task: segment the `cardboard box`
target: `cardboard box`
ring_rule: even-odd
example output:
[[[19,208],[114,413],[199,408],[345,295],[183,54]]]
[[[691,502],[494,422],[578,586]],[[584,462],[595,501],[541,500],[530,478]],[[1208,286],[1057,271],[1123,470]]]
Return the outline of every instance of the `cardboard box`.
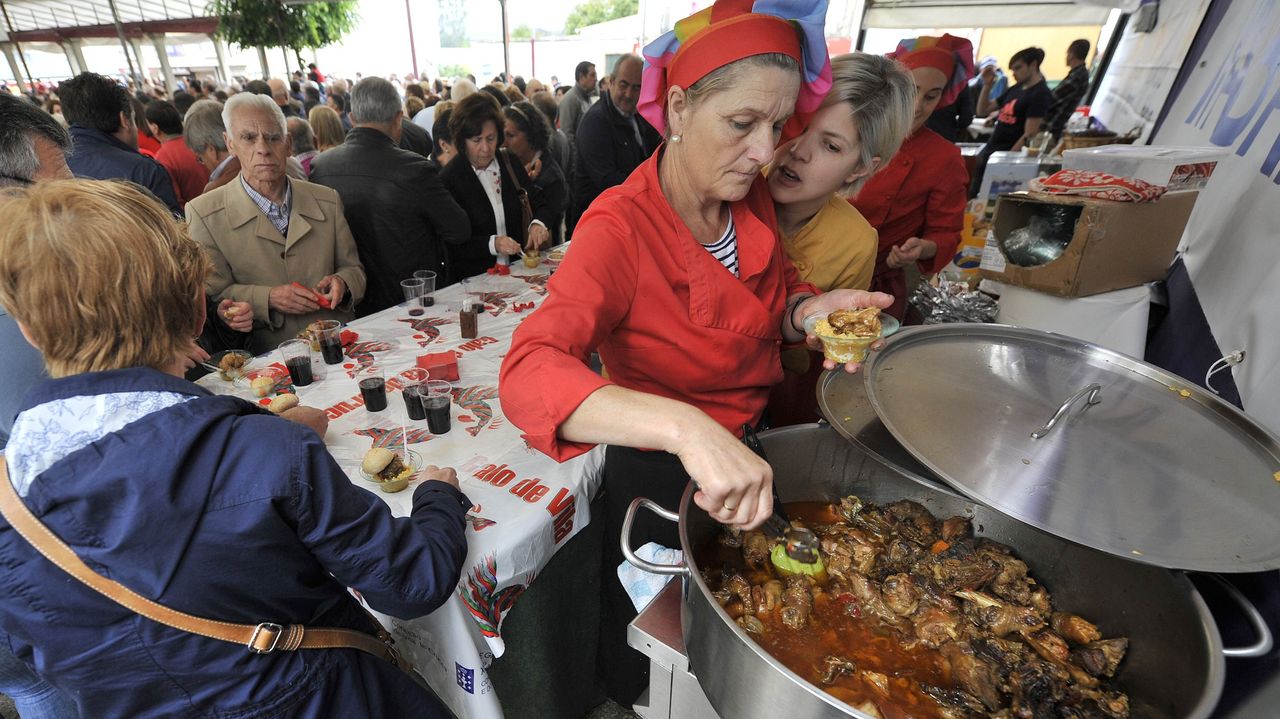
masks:
[[[1164,279],[1198,196],[1197,192],[1168,193],[1153,203],[1133,203],[1037,193],[1018,193],[1000,196],[980,266],[980,273],[984,278],[1064,297],[1081,297],[1135,286]],[[1043,265],[1024,267],[1009,262],[1002,249],[1002,243],[1013,231],[1025,227],[1047,204],[1077,208],[1078,214],[1070,241],[1061,256]]]

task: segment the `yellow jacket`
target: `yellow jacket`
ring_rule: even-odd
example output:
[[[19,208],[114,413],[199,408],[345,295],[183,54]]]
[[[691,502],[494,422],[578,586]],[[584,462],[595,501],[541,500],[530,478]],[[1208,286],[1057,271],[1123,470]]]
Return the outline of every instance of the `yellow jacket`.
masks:
[[[833,194],[828,202],[809,222],[792,236],[782,235],[785,250],[803,281],[808,282],[825,291],[836,289],[868,290],[873,273],[878,241],[877,232],[849,202],[839,195]]]
[[[801,279],[814,285],[825,292],[835,289],[868,289],[872,278],[878,243],[878,233],[849,202],[839,195],[833,194],[827,204],[807,223],[793,235],[782,235],[782,242]],[[809,351],[804,349],[794,348],[782,352],[782,363],[785,369],[800,374],[806,373],[809,366]]]

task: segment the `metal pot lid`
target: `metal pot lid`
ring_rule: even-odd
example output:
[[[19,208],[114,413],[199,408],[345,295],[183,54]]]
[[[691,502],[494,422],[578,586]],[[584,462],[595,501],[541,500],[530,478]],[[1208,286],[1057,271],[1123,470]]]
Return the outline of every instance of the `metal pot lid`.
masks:
[[[900,333],[881,351],[871,355],[864,368],[867,397],[888,430],[914,456],[960,492],[1021,521],[1095,549],[1160,567],[1222,572],[1245,572],[1280,569],[1280,440],[1212,393],[1144,362],[1072,338],[1034,330],[996,325],[955,324],[916,328]],[[842,416],[827,417],[836,425]]]

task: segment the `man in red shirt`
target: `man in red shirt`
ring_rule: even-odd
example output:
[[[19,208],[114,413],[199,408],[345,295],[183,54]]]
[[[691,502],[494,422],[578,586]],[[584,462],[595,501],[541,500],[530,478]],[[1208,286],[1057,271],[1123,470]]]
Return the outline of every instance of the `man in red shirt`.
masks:
[[[147,123],[152,133],[162,144],[155,158],[168,172],[173,182],[178,201],[183,205],[201,194],[209,180],[209,172],[184,142],[182,120],[175,106],[171,102],[157,100],[147,104],[145,113]]]

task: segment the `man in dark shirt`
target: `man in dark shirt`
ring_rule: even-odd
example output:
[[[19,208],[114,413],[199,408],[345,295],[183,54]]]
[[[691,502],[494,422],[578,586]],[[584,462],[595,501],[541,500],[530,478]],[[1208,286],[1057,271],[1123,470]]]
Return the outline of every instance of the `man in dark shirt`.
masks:
[[[161,165],[137,151],[137,128],[127,90],[111,79],[98,74],[85,72],[60,84],[59,91],[64,117],[69,124],[74,148],[66,162],[75,176],[96,179],[126,179],[146,189],[178,215],[182,213],[170,176]]]
[[[435,168],[423,156],[397,147],[405,120],[397,91],[387,80],[373,76],[358,82],[352,92],[352,116],[355,124],[343,144],[314,157],[310,180],[337,190],[369,282],[357,314],[362,316],[378,312],[404,300],[399,281],[410,278],[416,270],[434,270],[440,278],[447,277],[445,244],[461,245],[471,239],[470,219],[441,182]]]
[[[1041,130],[1053,99],[1040,68],[1045,52],[1037,47],[1022,49],[1011,58],[1010,67],[1016,84],[994,100],[990,96],[995,77],[994,70],[984,67],[982,74],[983,88],[979,96],[977,115],[984,116],[998,109],[993,133],[978,156],[969,196],[974,198],[981,187],[983,174],[991,154],[1001,151],[1020,151]]]
[[[1060,138],[1068,121],[1083,98],[1089,87],[1089,73],[1086,62],[1090,47],[1089,40],[1077,39],[1070,44],[1067,52],[1066,63],[1070,69],[1068,74],[1053,91],[1054,101],[1049,111],[1048,124],[1055,137]]]
[[[661,137],[636,111],[640,90],[643,61],[635,55],[625,55],[616,62],[612,76],[612,90],[602,95],[600,100],[587,111],[578,127],[574,165],[574,207],[570,214],[573,225],[594,199],[606,189],[620,184],[660,145]]]

